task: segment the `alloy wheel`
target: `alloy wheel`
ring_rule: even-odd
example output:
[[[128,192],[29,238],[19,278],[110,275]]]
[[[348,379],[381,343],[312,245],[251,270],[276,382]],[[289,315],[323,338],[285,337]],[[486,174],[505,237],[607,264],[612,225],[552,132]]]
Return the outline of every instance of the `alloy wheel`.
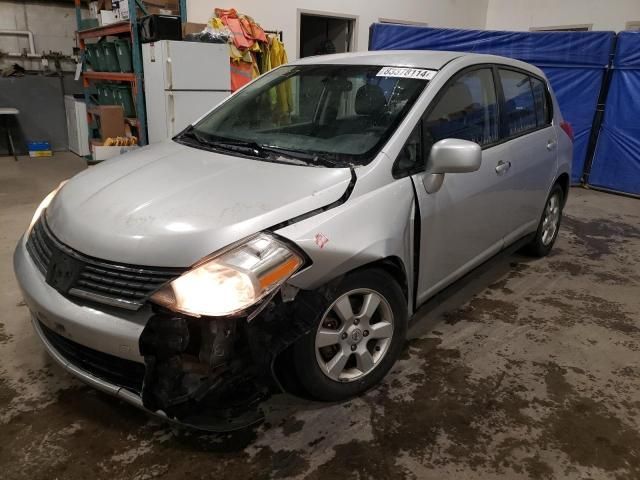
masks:
[[[394,318],[392,310],[386,299],[377,292],[369,289],[356,289],[343,294],[327,309],[316,333],[315,342],[316,358],[322,372],[333,381],[348,382],[360,379],[369,374],[384,358],[390,346],[394,330]]]
[[[541,241],[546,246],[550,244],[554,239],[559,226],[560,216],[560,196],[556,193],[550,197],[545,208],[545,215],[543,220]]]

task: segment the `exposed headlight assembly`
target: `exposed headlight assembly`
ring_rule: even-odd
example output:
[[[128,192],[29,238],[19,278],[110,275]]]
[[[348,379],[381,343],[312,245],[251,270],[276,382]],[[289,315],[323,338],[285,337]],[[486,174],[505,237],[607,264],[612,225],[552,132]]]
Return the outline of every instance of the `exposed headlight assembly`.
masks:
[[[33,227],[42,214],[42,213],[50,204],[57,194],[67,181],[68,180],[63,180],[58,186],[58,187],[48,194],[41,202],[38,206],[33,216],[30,224],[26,233],[30,232]]]
[[[193,268],[152,295],[150,300],[173,311],[195,316],[227,316],[241,313],[262,300],[278,288],[292,275],[301,268],[304,262],[303,258],[280,240],[268,233],[260,233],[245,242],[207,258]]]

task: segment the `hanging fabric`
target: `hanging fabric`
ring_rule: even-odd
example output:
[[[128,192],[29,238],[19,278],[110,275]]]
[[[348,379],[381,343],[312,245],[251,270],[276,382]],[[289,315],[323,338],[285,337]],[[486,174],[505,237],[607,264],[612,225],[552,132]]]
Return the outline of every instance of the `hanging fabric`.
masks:
[[[230,45],[231,86],[232,93],[233,92],[248,83],[253,79],[260,75],[260,72],[254,55],[250,51],[246,50],[243,52],[238,49],[234,45]]]
[[[292,96],[291,85],[289,81],[285,81],[280,83],[276,88],[275,110],[282,121],[288,121],[291,113],[294,109],[293,105]],[[286,51],[283,44],[276,35],[269,35],[269,65],[272,69],[288,63]]]
[[[264,31],[251,17],[241,14],[239,16],[240,23],[244,31],[245,37],[250,38],[258,42],[268,42]]]
[[[215,14],[230,31],[232,35],[232,42],[237,48],[244,49],[251,48],[255,42],[252,38],[246,35],[241,22],[235,9],[223,9],[215,8]]]
[[[230,59],[231,87],[231,91],[233,92],[250,82],[254,77],[254,71],[253,64],[247,62]]]
[[[262,27],[250,16],[238,13],[236,9],[232,8],[226,9],[216,8],[212,17],[209,21],[209,27],[217,31],[224,31],[229,33],[230,64],[231,70],[231,88],[232,92],[240,88],[261,74],[287,63],[287,56],[282,42],[275,36],[266,34]],[[277,88],[269,95],[273,106],[279,112],[291,112],[291,90],[288,84]]]

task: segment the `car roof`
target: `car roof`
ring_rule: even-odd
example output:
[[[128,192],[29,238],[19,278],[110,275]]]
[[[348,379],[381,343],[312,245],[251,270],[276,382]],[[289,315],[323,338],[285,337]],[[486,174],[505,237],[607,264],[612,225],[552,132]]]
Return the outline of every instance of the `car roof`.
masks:
[[[471,61],[468,64],[479,63],[492,63],[515,66],[543,76],[542,71],[530,64],[510,58],[501,56],[463,52],[422,50],[388,50],[384,51],[369,51],[306,57],[290,63],[292,65],[320,65],[324,64],[345,65],[371,65],[420,68],[438,70],[442,69],[447,63],[460,58]]]
[[[412,50],[389,50],[385,51],[369,51],[339,54],[311,56],[290,63],[296,65],[331,64],[366,65],[399,66],[432,69],[440,69],[450,61],[463,56],[474,55],[460,52],[440,51]]]

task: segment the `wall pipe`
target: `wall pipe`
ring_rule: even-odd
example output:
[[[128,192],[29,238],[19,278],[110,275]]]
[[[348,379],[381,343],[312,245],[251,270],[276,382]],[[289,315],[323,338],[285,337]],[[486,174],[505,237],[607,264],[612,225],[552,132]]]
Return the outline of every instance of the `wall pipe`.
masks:
[[[0,35],[15,36],[27,36],[29,44],[29,52],[26,57],[40,57],[36,54],[33,33],[27,30],[20,30],[0,29]],[[22,55],[17,53],[8,53],[12,56],[17,55]]]

